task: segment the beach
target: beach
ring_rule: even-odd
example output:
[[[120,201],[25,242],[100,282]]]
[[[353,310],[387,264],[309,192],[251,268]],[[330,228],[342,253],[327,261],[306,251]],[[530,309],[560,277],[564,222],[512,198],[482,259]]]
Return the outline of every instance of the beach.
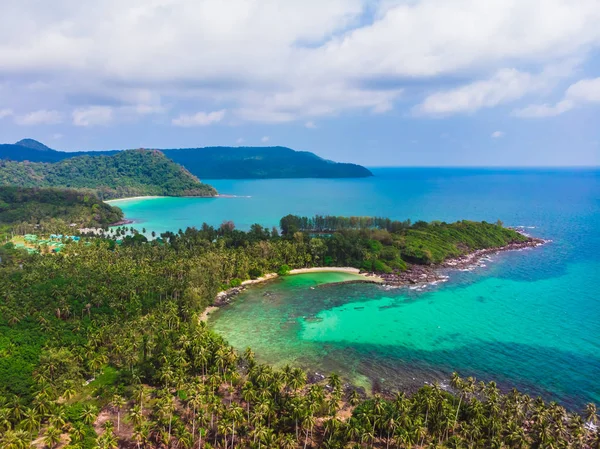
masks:
[[[106,203],[111,203],[124,201],[135,200],[147,199],[166,198],[163,196],[137,196],[133,197],[128,197],[115,199],[107,200],[103,201]]]
[[[199,318],[200,322],[208,320],[209,315],[220,307],[229,303],[232,298],[243,291],[249,286],[255,284],[259,284],[279,277],[278,273],[269,273],[261,277],[254,279],[243,281],[241,285],[237,287],[233,287],[218,293],[212,306],[207,307],[202,313]],[[303,268],[290,270],[289,275],[294,275],[314,273],[325,273],[330,272],[347,273],[355,275],[364,279],[351,282],[357,282],[382,283],[384,279],[371,273],[365,273],[356,268],[350,267],[313,267],[311,268]]]

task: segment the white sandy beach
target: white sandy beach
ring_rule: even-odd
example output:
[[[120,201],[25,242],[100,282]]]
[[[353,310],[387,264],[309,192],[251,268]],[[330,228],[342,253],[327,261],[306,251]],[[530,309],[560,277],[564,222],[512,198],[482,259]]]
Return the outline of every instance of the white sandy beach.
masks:
[[[304,274],[322,272],[337,272],[353,274],[362,277],[366,280],[377,282],[383,282],[383,279],[375,275],[371,276],[365,274],[361,274],[359,269],[351,267],[315,267],[311,268],[303,268],[290,270],[289,274],[292,275]],[[256,279],[248,280],[242,282],[241,286],[246,286],[261,283],[278,277],[278,273],[270,273]],[[199,321],[207,321],[210,314],[217,310],[220,307],[214,306],[209,306],[199,315]],[[234,287],[234,288],[222,291],[218,293],[216,298],[219,299],[227,295],[230,291],[240,287]]]
[[[166,198],[163,196],[138,196],[134,197],[131,197],[121,198],[110,200],[103,201],[106,203],[111,203],[124,201],[135,200],[143,199],[147,199]]]

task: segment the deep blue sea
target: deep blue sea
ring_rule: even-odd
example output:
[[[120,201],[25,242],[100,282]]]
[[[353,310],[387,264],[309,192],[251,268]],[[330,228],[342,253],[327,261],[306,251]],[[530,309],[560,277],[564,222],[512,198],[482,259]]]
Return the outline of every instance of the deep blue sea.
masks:
[[[530,234],[552,240],[550,244],[531,250],[501,254],[474,271],[452,273],[448,282],[422,291],[390,290],[368,285],[311,290],[293,289],[277,307],[276,314],[268,318],[275,329],[268,337],[257,331],[255,320],[266,319],[257,295],[251,291],[233,305],[218,312],[212,325],[237,346],[250,344],[262,359],[274,362],[285,355],[312,369],[335,369],[353,379],[377,379],[393,388],[428,379],[442,381],[453,371],[487,380],[495,379],[505,387],[513,385],[579,409],[587,401],[600,401],[600,171],[588,169],[469,169],[375,168],[373,178],[340,180],[228,180],[208,181],[222,193],[237,197],[216,199],[164,198],[116,202],[139,227],[160,232],[232,220],[242,230],[256,222],[273,227],[286,214],[312,215],[319,214],[387,216],[396,219],[456,221],[462,219],[495,221],[499,219],[509,226],[524,226]],[[300,306],[298,298],[310,306]]]

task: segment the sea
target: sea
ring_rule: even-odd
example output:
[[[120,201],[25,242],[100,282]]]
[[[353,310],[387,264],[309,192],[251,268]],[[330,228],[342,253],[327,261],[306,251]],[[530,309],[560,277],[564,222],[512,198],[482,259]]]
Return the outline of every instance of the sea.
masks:
[[[213,315],[208,324],[239,350],[251,346],[259,360],[281,366],[288,363],[322,375],[333,371],[369,391],[413,390],[425,384],[436,382],[446,389],[452,372],[486,381],[495,380],[502,389],[516,388],[580,411],[587,402],[600,402],[600,169],[374,168],[371,179],[206,180],[227,198],[159,198],[115,202],[134,223],[134,227],[160,233],[208,223],[217,226],[224,221],[233,221],[238,229],[247,229],[253,223],[273,227],[286,214],[308,215],[383,216],[396,219],[456,221],[461,219],[494,221],[501,220],[506,226],[520,226],[525,233],[551,241],[538,248],[495,254],[466,271],[448,271],[446,281],[421,288],[393,288],[368,284],[330,284],[352,278],[352,274],[322,273],[286,277],[248,290]]]

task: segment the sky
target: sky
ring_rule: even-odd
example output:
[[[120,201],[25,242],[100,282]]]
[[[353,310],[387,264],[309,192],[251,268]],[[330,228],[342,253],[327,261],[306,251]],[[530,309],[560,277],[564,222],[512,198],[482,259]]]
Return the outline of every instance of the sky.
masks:
[[[0,18],[0,142],[11,143],[28,136],[59,150],[279,145],[313,152],[328,159],[378,166],[599,166],[600,158],[600,0],[96,0],[90,3],[77,0],[3,0]]]

